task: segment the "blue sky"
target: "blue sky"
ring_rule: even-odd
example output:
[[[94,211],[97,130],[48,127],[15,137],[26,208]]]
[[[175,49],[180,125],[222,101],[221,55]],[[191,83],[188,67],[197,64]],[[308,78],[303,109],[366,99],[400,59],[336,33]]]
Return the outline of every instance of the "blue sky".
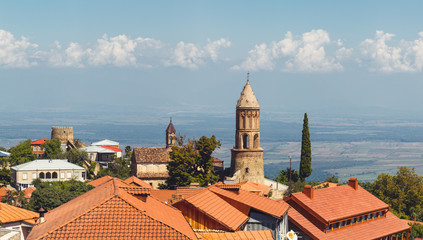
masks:
[[[111,109],[126,112],[154,113],[159,116],[168,116],[183,111],[200,112],[232,113],[249,70],[252,86],[265,112],[311,112],[316,114],[381,113],[412,116],[421,114],[423,78],[423,18],[421,1],[223,1],[24,1],[20,2],[6,1],[0,5],[0,82],[2,89],[0,110],[37,112],[48,111],[76,111],[107,112]]]

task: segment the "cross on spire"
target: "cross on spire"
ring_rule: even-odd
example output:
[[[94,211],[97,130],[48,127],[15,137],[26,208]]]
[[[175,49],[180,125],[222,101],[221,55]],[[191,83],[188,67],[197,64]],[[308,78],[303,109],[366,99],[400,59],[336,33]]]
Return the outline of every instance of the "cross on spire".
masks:
[[[249,72],[247,72],[247,82],[249,82]]]

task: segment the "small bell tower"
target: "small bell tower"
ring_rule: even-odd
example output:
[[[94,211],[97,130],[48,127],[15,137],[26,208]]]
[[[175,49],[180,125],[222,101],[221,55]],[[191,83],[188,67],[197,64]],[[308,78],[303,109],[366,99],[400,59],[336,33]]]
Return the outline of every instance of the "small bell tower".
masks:
[[[170,122],[165,132],[166,132],[166,148],[171,148],[172,145],[175,145],[176,139],[176,131],[172,122],[172,118],[170,118]]]
[[[258,183],[263,183],[264,179],[263,154],[263,150],[260,146],[260,107],[257,99],[253,91],[249,82],[249,74],[247,74],[247,83],[246,83],[236,106],[236,122],[235,145],[231,152],[231,172],[236,182],[251,181]]]

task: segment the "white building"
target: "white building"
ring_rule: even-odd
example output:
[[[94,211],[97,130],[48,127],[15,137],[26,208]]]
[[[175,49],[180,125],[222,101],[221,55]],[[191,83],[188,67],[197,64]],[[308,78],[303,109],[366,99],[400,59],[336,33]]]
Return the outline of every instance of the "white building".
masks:
[[[38,178],[42,181],[65,181],[69,180],[74,179],[81,181],[85,181],[86,177],[86,171],[83,167],[70,163],[69,163],[67,159],[39,159],[19,165],[11,167],[12,172],[12,176],[14,183],[15,187],[19,190],[23,190],[31,186],[33,186],[32,181]]]

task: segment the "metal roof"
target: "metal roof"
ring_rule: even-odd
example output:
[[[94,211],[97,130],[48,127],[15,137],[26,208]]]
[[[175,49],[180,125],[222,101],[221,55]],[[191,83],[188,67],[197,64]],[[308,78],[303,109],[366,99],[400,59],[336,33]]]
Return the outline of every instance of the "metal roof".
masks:
[[[86,147],[78,149],[80,151],[86,151],[88,153],[114,153],[116,152],[110,149],[105,148],[98,146],[89,146],[87,147]]]
[[[119,144],[120,143],[111,140],[105,139],[97,142],[95,142],[90,145],[97,146],[105,145],[110,146],[118,146]]]
[[[53,170],[64,169],[71,170],[69,169],[78,170],[84,170],[86,169],[82,167],[71,163],[69,163],[67,159],[39,159],[12,167],[10,168],[16,171],[33,170]]]
[[[1,151],[0,152],[0,157],[9,157],[11,154],[7,152]]]

